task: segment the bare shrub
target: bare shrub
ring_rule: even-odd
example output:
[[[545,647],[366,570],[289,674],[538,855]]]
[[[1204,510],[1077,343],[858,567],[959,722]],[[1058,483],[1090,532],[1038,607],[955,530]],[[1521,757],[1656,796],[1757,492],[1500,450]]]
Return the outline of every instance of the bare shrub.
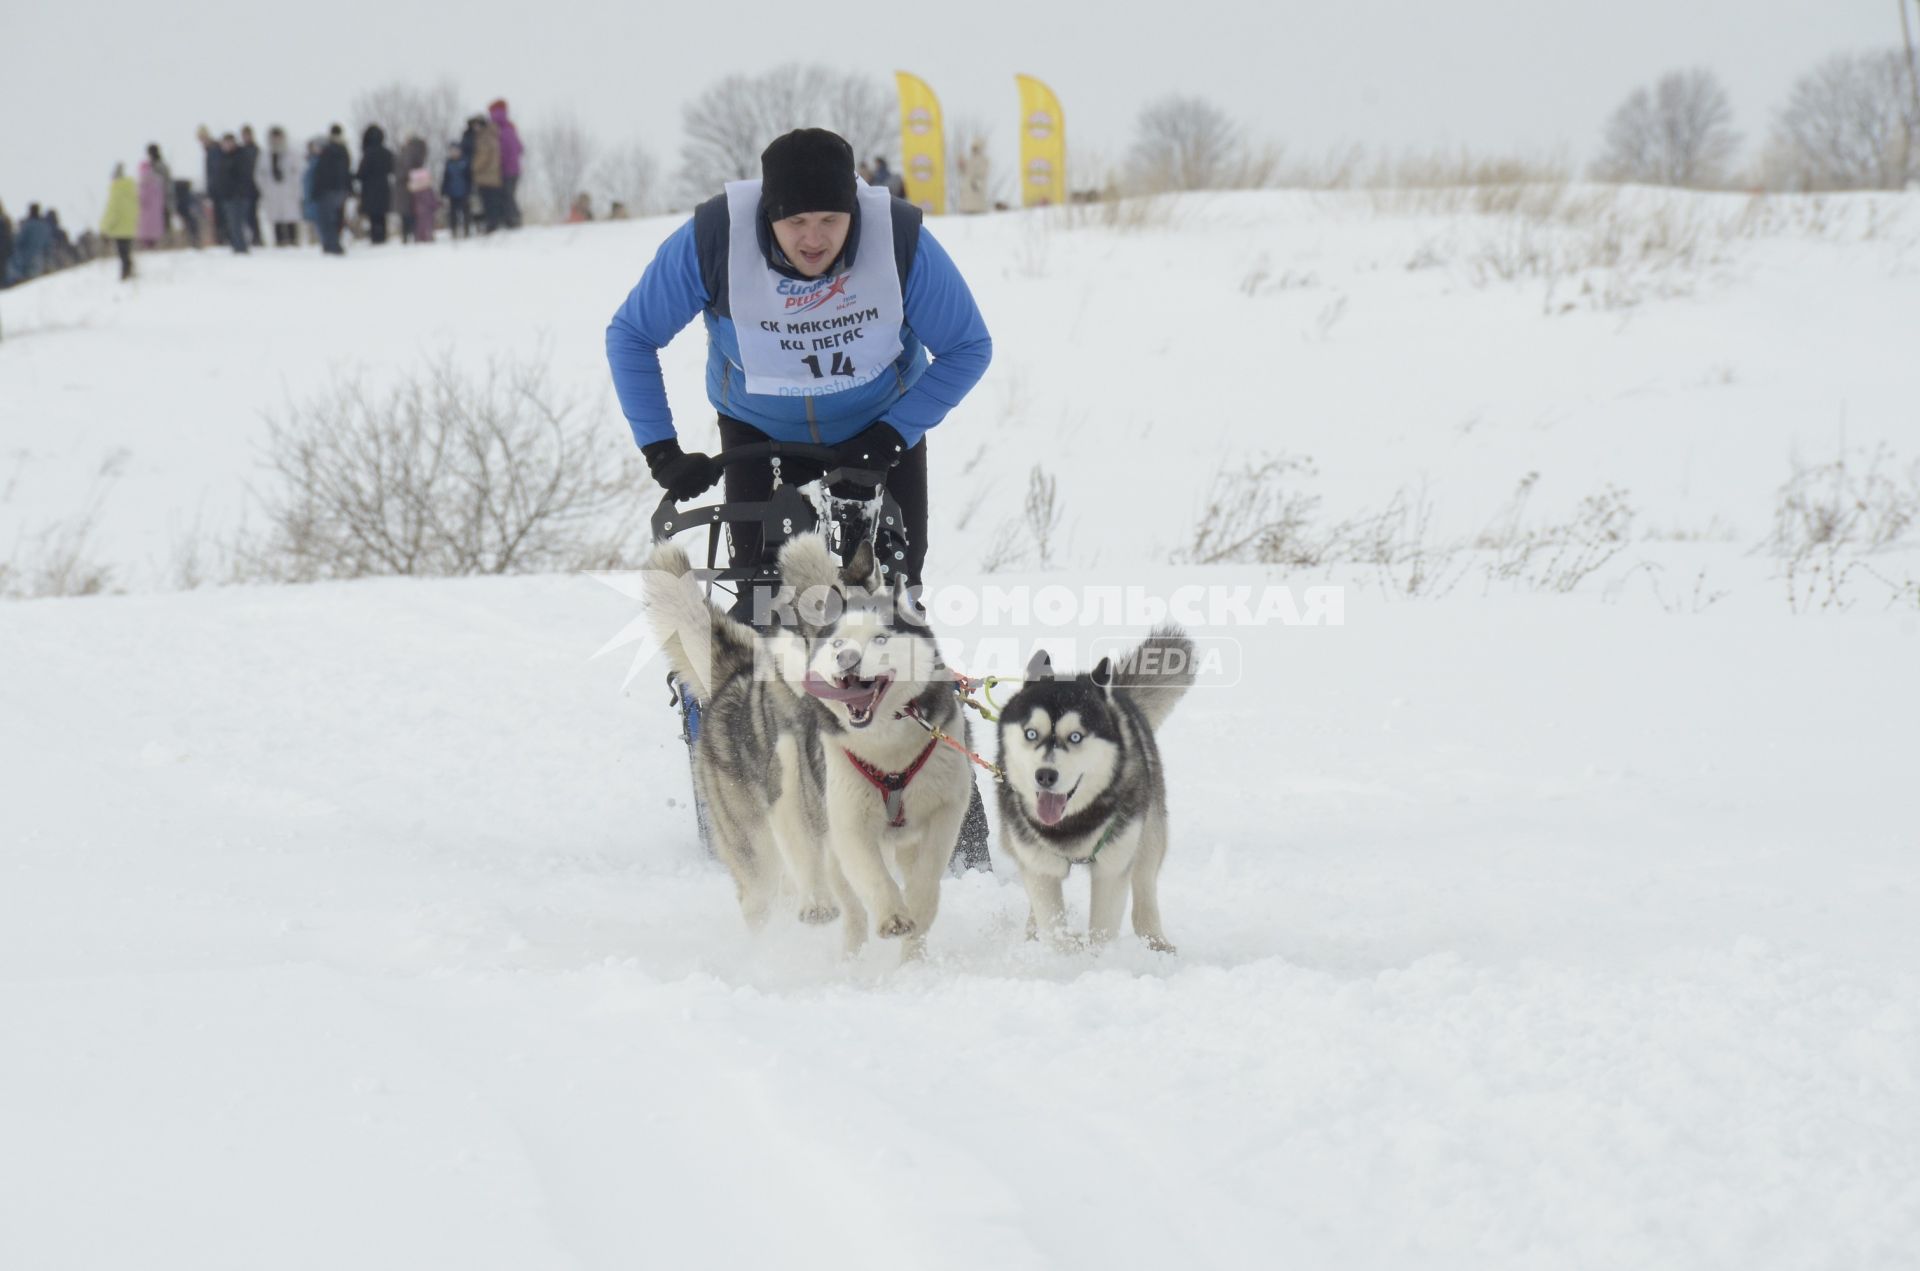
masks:
[[[608,206],[620,202],[630,215],[645,215],[663,208],[664,202],[659,163],[650,150],[639,140],[630,140],[602,154],[592,170],[590,185],[606,199]]]
[[[1348,305],[1348,296],[1343,292],[1321,309],[1315,319],[1314,337],[1320,342],[1326,342],[1331,336],[1333,330],[1345,315]]]
[[[548,116],[537,126],[528,130],[526,149],[534,203],[551,220],[563,220],[577,195],[587,190],[589,173],[595,168],[599,146],[572,112],[562,111]]]
[[[1651,90],[1639,87],[1618,107],[1606,126],[1604,154],[1595,165],[1595,175],[1601,180],[1699,188],[1720,185],[1740,139],[1731,126],[1732,112],[1727,93],[1718,78],[1709,70],[1696,68],[1664,74]]]
[[[1312,529],[1320,504],[1319,497],[1300,488],[1317,475],[1311,457],[1283,455],[1216,472],[1197,515],[1187,545],[1175,556],[1178,562],[1203,565],[1229,562],[1311,566],[1322,563],[1327,545]]]
[[[1790,457],[1791,475],[1778,491],[1773,529],[1765,548],[1776,556],[1790,557],[1810,549],[1836,547],[1871,553],[1902,542],[1920,523],[1920,460],[1901,466],[1893,450],[1884,443],[1864,452],[1843,446],[1831,461],[1810,465],[1796,453]]]
[[[1437,528],[1437,508],[1426,486],[1399,489],[1382,509],[1365,511],[1336,522],[1321,518],[1321,498],[1305,488],[1317,476],[1310,458],[1283,456],[1216,473],[1187,543],[1174,557],[1181,564],[1251,563],[1315,569],[1343,564],[1372,566],[1383,592],[1396,597],[1443,596],[1477,570],[1489,585],[1500,581],[1528,590],[1571,592],[1630,547],[1635,513],[1624,492],[1610,486],[1583,499],[1566,521],[1540,523],[1528,516],[1528,503],[1540,477],[1532,472],[1520,481],[1511,499],[1485,530],[1470,540],[1444,535]]]
[[[1676,615],[1696,615],[1706,611],[1731,594],[1727,589],[1714,586],[1705,567],[1697,570],[1688,590],[1669,592],[1663,582],[1667,570],[1655,562],[1642,560],[1638,562],[1621,582],[1621,589],[1636,574],[1645,575],[1657,601],[1666,613]]]
[[[1109,186],[1090,199],[1046,208],[1032,221],[1041,231],[1094,229],[1123,233],[1138,233],[1176,228],[1182,220],[1180,199],[1172,194],[1128,194],[1116,186]]]
[[[1021,516],[1003,522],[980,565],[982,572],[993,573],[1031,563],[1043,569],[1051,568],[1055,560],[1056,540],[1063,521],[1064,511],[1059,502],[1057,479],[1036,464],[1031,470]]]
[[[1224,112],[1204,98],[1174,95],[1152,102],[1140,114],[1127,166],[1129,188],[1150,193],[1221,188],[1237,175],[1242,162],[1242,148],[1237,128]]]
[[[93,541],[107,497],[125,470],[131,453],[120,447],[103,455],[84,499],[72,514],[22,535],[6,557],[0,559],[0,599],[31,599],[97,595],[116,589],[115,569],[92,558]],[[14,469],[0,492],[0,505],[12,500],[27,466],[26,452],[19,452]]]
[[[1777,179],[1800,191],[1870,188],[1902,189],[1917,164],[1911,139],[1920,133],[1920,109],[1909,89],[1907,68],[1897,52],[1834,55],[1799,80],[1775,122],[1771,160]]]
[[[1676,196],[1633,199],[1618,191],[1563,192],[1490,219],[1463,257],[1468,279],[1478,287],[1493,282],[1537,281],[1547,284],[1542,309],[1550,315],[1584,307],[1606,311],[1630,307],[1649,299],[1689,295],[1702,270],[1723,260],[1732,232],[1698,201]]]
[[[1461,559],[1463,549],[1457,541],[1441,537],[1435,529],[1436,510],[1425,484],[1414,490],[1401,488],[1380,512],[1362,514],[1336,527],[1329,539],[1345,559],[1374,566],[1376,581],[1386,596],[1404,598],[1439,598],[1449,593],[1466,577],[1471,563]]]
[[[470,575],[611,566],[620,562],[640,519],[639,478],[635,456],[553,393],[541,361],[491,366],[480,376],[465,375],[446,354],[383,392],[351,377],[270,419],[268,467],[276,483],[263,499],[269,533],[246,549],[243,573],[258,580],[298,582],[380,575]]]
[[[1522,479],[1500,520],[1476,541],[1475,546],[1492,552],[1485,566],[1487,582],[1508,582],[1530,591],[1571,592],[1630,546],[1635,511],[1625,492],[1611,485],[1580,500],[1569,521],[1527,525],[1524,514],[1539,477],[1535,472]]]
[[[1920,524],[1920,460],[1902,467],[1891,449],[1884,443],[1867,452],[1842,447],[1831,461],[1811,465],[1796,454],[1790,458],[1791,474],[1778,491],[1773,529],[1762,549],[1780,560],[1780,574],[1790,609],[1796,613],[1848,609],[1854,601],[1849,587],[1857,575],[1875,577],[1901,596],[1904,588],[1871,567],[1862,557],[1905,544]]]
[[[28,599],[87,596],[105,593],[114,588],[114,569],[91,558],[92,538],[97,525],[98,505],[90,504],[85,510],[23,538],[8,558],[0,561],[0,599]]]
[[[1036,464],[1031,470],[1025,505],[1025,528],[1041,568],[1050,568],[1053,560],[1054,541],[1061,524],[1063,513],[1058,501],[1057,479]]]
[[[679,187],[690,201],[709,197],[728,181],[760,176],[759,155],[773,139],[796,128],[817,126],[833,130],[848,140],[858,160],[895,151],[896,97],[888,87],[868,77],[818,65],[789,64],[759,75],[733,74],[715,83],[682,109],[682,126],[686,139],[680,151]]]

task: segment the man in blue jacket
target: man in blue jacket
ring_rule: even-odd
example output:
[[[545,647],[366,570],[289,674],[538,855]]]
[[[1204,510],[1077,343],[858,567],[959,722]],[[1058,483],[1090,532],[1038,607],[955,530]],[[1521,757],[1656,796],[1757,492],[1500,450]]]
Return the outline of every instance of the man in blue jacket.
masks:
[[[707,454],[682,452],[667,401],[657,352],[701,313],[708,333],[707,389],[725,449],[772,439],[835,447],[839,466],[889,470],[885,485],[901,508],[908,539],[905,580],[918,585],[927,547],[926,436],[978,381],[991,359],[991,339],[967,286],[947,254],[922,226],[920,209],[858,182],[852,150],[844,138],[823,129],[800,129],[776,139],[762,154],[762,179],[731,182],[665,241],[606,331],[607,352],[620,405],[655,478],[675,499],[689,499],[712,487],[721,470]],[[763,501],[772,489],[771,465],[730,464],[725,473],[727,501]],[[734,530],[733,560],[745,564],[759,554],[758,532]],[[789,482],[817,476],[788,463],[782,469]]]

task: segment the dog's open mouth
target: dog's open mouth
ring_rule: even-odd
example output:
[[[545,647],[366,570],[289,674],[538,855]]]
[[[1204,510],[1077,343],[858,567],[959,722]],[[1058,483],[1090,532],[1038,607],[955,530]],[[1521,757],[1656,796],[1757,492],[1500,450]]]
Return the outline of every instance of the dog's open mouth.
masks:
[[[1080,783],[1076,780],[1075,787],[1063,793],[1049,790],[1035,791],[1035,806],[1036,814],[1041,822],[1049,827],[1057,825],[1064,819],[1069,803]]]
[[[809,694],[823,700],[841,703],[847,709],[849,725],[856,728],[864,728],[870,723],[893,679],[889,674],[866,679],[850,675],[829,680],[810,670],[803,685]]]

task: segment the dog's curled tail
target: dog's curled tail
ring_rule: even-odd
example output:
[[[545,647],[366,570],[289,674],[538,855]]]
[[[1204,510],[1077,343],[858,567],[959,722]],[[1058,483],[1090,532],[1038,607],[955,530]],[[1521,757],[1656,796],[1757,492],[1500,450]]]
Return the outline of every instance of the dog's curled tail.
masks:
[[[1171,713],[1174,707],[1196,681],[1196,651],[1191,639],[1178,626],[1166,625],[1154,629],[1143,643],[1126,656],[1123,664],[1115,668],[1115,687],[1124,690],[1143,712],[1152,728],[1157,729]]]
[[[684,550],[670,543],[657,544],[643,565],[643,604],[651,629],[662,644],[675,674],[691,687],[697,700],[710,700],[716,687],[731,677],[742,665],[751,668],[753,657],[753,630],[714,607],[703,595]]]

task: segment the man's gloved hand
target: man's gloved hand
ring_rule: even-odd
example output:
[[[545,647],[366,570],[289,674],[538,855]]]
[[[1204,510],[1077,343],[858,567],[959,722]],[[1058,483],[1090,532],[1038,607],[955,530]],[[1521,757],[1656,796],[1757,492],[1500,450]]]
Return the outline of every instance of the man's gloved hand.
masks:
[[[722,471],[720,465],[706,453],[684,454],[676,438],[670,438],[643,446],[641,451],[656,482],[676,501],[692,498],[705,492],[719,481]]]
[[[897,465],[904,456],[907,447],[904,438],[886,421],[878,421],[853,437],[836,445],[836,466],[879,471],[886,471]]]
[[[835,467],[866,470],[884,473],[899,464],[907,449],[905,439],[886,421],[878,421],[853,437],[836,445]],[[831,487],[831,493],[841,498],[871,498],[874,492],[873,486],[842,480]]]

